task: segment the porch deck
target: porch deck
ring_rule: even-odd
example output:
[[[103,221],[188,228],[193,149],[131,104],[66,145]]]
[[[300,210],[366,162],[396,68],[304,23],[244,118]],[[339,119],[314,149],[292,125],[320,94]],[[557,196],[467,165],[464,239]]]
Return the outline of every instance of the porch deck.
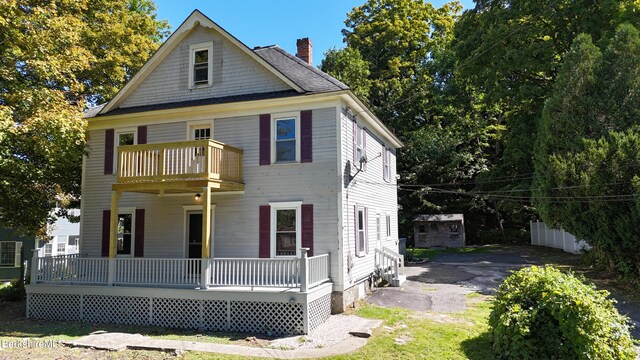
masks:
[[[31,276],[33,280],[27,287],[27,316],[52,320],[69,320],[163,326],[218,331],[231,331],[282,334],[306,334],[330,316],[332,287],[328,254],[308,257],[303,250],[303,257],[292,259],[160,259],[136,258],[90,258],[78,256],[66,256],[34,258]]]

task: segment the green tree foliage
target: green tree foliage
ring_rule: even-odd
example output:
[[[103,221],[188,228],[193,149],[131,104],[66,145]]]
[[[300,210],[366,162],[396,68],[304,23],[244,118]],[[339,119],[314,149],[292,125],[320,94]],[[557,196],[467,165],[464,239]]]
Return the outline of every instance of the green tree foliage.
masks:
[[[457,68],[461,76],[483,91],[487,103],[500,109],[499,120],[506,129],[504,136],[496,145],[495,151],[496,157],[488,178],[510,176],[520,180],[509,183],[506,189],[526,190],[530,188],[531,176],[521,176],[532,172],[533,150],[539,120],[541,116],[545,100],[549,97],[563,54],[569,49],[574,38],[581,33],[589,34],[596,42],[610,37],[617,25],[627,21],[640,24],[638,14],[640,7],[637,2],[630,0],[615,1],[605,0],[542,0],[510,1],[478,0],[474,9],[465,12],[456,25],[454,47],[458,63]],[[505,190],[505,183],[499,182],[492,188]]]
[[[545,106],[536,151],[534,194],[535,203],[545,221],[563,228],[588,242],[607,259],[607,267],[624,275],[640,276],[640,240],[637,236],[637,225],[640,221],[640,114],[640,33],[631,24],[620,25],[611,40],[603,39],[597,47],[588,34],[578,36],[565,58],[552,93]]]
[[[552,267],[533,267],[520,270],[506,278],[499,288],[489,322],[495,359],[611,359],[636,359],[636,354],[627,318],[619,314],[608,296],[608,292],[597,290],[593,284],[588,285],[570,274],[565,274]]]
[[[81,116],[84,107],[108,100],[144,63],[166,34],[167,23],[156,19],[154,3],[148,0],[58,1],[24,0],[0,0],[0,216],[5,224],[28,234],[43,230],[51,219],[50,212],[56,206],[66,206],[79,198],[82,156],[85,152],[85,123]]]
[[[483,95],[466,80],[459,77],[455,70],[456,58],[451,48],[456,20],[462,8],[458,2],[447,3],[438,9],[421,0],[370,0],[348,14],[343,33],[347,45],[345,49],[328,51],[321,68],[351,86],[357,94],[367,100],[376,114],[392,128],[405,144],[398,158],[398,169],[404,184],[445,184],[446,194],[433,189],[415,188],[411,191],[401,191],[399,200],[403,207],[401,219],[402,233],[410,233],[412,215],[424,212],[465,212],[471,230],[496,228],[500,222],[493,209],[486,199],[470,197],[464,193],[474,188],[474,179],[490,167],[493,155],[490,151],[504,130],[496,116],[498,108],[489,106]]]

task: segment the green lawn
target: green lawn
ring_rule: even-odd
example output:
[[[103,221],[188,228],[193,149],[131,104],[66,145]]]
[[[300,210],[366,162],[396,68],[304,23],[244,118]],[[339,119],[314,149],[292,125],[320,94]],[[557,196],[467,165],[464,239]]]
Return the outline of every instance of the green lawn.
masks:
[[[483,246],[474,247],[456,248],[408,248],[406,257],[404,258],[408,261],[420,259],[431,259],[437,255],[442,254],[450,254],[461,253],[465,254],[472,253],[486,253],[498,251],[503,247],[496,245],[485,245]]]

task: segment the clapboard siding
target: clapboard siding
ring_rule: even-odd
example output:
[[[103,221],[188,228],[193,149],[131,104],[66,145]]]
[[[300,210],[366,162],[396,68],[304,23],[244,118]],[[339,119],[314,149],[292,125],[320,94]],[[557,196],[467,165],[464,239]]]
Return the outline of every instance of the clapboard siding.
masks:
[[[381,245],[377,243],[376,224],[376,215],[380,213],[382,246],[397,250],[398,229],[397,225],[398,221],[396,178],[396,162],[395,149],[392,149],[390,159],[390,182],[385,182],[383,178],[383,164],[380,155],[382,148],[382,136],[367,129],[366,150],[369,161],[365,171],[359,173],[356,177],[342,193],[343,234],[344,288],[348,288],[374,272],[375,248]],[[355,250],[355,228],[354,209],[356,205],[366,206],[368,210],[367,240],[369,244],[369,253],[362,257],[357,257]],[[342,167],[345,168],[347,161],[353,162],[353,121],[342,111],[341,118]],[[386,214],[391,215],[391,236],[386,238]],[[352,165],[351,173],[355,175],[356,169]],[[358,124],[363,123],[356,117]],[[353,264],[349,270],[348,263]],[[385,144],[388,148],[391,144]]]
[[[340,182],[337,166],[336,108],[312,109],[313,163],[259,166],[259,116],[251,116],[214,119],[214,139],[243,149],[243,175],[245,183],[245,194],[220,194],[213,197],[215,206],[214,241],[214,257],[258,257],[258,206],[277,201],[299,201],[314,205],[314,254],[332,253],[332,275],[340,285],[341,277],[338,270],[339,257],[337,252],[338,224],[338,194]],[[146,221],[144,257],[182,257],[184,253],[184,205],[198,205],[193,196],[159,197],[155,195],[124,193],[120,201],[120,208],[131,207],[144,208]],[[104,130],[90,131],[89,138],[90,151],[85,166],[84,202],[82,236],[82,251],[92,256],[101,256],[102,211],[110,208],[111,184],[115,181],[115,175],[103,175],[104,141]],[[186,122],[148,125],[148,143],[183,141],[186,135]]]
[[[243,163],[243,171],[245,183],[245,192],[241,195],[221,195],[214,198],[216,206],[216,242],[215,246],[216,256],[227,257],[258,257],[258,226],[259,206],[278,201],[301,201],[306,204],[314,204],[314,254],[331,253],[332,276],[339,279],[337,248],[337,240],[339,233],[337,212],[338,208],[337,199],[340,183],[337,166],[336,108],[312,110],[313,154],[313,162],[309,163],[259,166],[259,116],[251,116],[221,119],[215,119],[214,131],[216,140],[242,148],[244,152]]]
[[[129,97],[122,103],[121,107],[128,107],[202,99],[206,98],[289,90],[289,86],[237,47],[213,30],[197,25],[171,52],[151,73]],[[189,45],[213,41],[213,86],[189,90]]]

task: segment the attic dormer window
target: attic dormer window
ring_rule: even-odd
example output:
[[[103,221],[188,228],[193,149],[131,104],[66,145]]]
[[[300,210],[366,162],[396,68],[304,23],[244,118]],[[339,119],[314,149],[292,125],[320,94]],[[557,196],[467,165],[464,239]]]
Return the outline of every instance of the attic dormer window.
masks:
[[[190,88],[194,88],[210,86],[212,85],[212,63],[213,65],[212,57],[213,43],[211,42],[196,44],[190,46],[190,65],[189,69],[190,83]]]

